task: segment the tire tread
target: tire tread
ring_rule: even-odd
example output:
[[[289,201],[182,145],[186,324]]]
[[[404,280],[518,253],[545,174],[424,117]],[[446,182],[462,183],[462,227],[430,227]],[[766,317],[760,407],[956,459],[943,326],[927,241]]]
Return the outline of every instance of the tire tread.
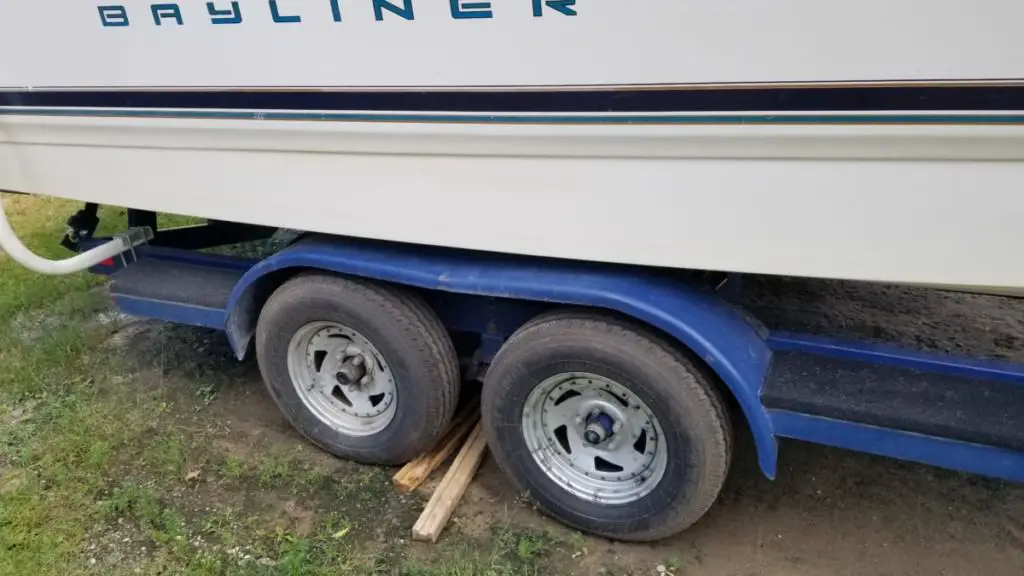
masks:
[[[675,384],[689,387],[687,398],[697,404],[698,414],[703,415],[704,424],[712,426],[715,430],[711,438],[719,455],[707,458],[701,469],[700,488],[689,501],[677,502],[674,510],[666,516],[670,521],[643,531],[626,534],[603,534],[620,540],[641,541],[657,540],[679,532],[699,520],[713,504],[725,480],[732,458],[732,426],[726,407],[719,392],[712,386],[702,366],[690,359],[686,353],[652,330],[635,322],[605,312],[573,309],[554,311],[542,314],[527,322],[508,339],[495,360],[495,364],[515,355],[523,346],[549,335],[563,334],[567,331],[585,332],[625,342],[647,361],[675,367],[690,374],[693,378],[682,378]],[[492,403],[484,406],[484,418],[496,407]],[[496,443],[497,434],[489,436]]]
[[[435,360],[437,373],[436,382],[432,382],[441,401],[438,413],[429,415],[426,429],[422,431],[422,446],[393,455],[365,454],[352,454],[356,459],[385,464],[399,464],[414,458],[421,449],[426,449],[444,430],[454,414],[459,395],[459,371],[455,349],[445,329],[431,308],[415,294],[394,286],[358,278],[318,272],[309,272],[298,275],[282,284],[270,297],[264,306],[257,324],[256,345],[258,351],[263,349],[271,334],[263,319],[275,317],[281,309],[300,301],[310,293],[323,290],[329,293],[343,294],[345,298],[366,303],[372,316],[386,318],[397,324],[405,345]],[[308,435],[286,410],[281,409],[289,421],[313,443],[332,453],[337,451]],[[269,381],[267,385],[275,402],[281,407],[281,403]]]

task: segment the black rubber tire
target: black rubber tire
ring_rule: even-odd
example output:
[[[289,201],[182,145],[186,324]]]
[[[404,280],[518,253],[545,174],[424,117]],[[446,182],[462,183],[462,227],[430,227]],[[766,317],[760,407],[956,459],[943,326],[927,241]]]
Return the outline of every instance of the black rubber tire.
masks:
[[[431,447],[451,420],[458,400],[460,383],[456,353],[449,336],[432,310],[416,296],[397,287],[365,280],[317,273],[302,275],[286,282],[271,295],[259,317],[256,334],[256,350],[261,373],[272,398],[292,425],[315,444],[333,455],[365,463],[392,465],[405,463]],[[379,433],[359,437],[342,434],[320,420],[305,407],[292,384],[287,365],[287,349],[293,336],[302,326],[315,321],[334,321],[357,331],[374,344],[387,361],[395,376],[397,408],[393,420]]]
[[[691,526],[704,515],[717,497],[730,465],[732,442],[731,424],[723,401],[709,379],[683,353],[646,328],[606,315],[581,310],[541,315],[518,330],[500,350],[486,375],[482,398],[482,414],[490,449],[497,463],[542,511],[579,530],[619,540],[648,541],[664,538]],[[529,393],[546,378],[565,372],[590,372],[610,378],[636,394],[653,412],[665,433],[668,461],[664,476],[653,491],[633,503],[618,505],[594,503],[567,492],[550,479],[529,452],[522,431],[522,411]]]

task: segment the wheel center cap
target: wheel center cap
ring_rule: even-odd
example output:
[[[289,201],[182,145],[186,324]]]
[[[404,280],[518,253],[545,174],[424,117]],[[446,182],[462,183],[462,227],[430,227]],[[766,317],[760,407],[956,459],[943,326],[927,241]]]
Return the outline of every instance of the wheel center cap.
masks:
[[[611,438],[614,433],[615,424],[613,418],[604,412],[600,413],[590,418],[586,427],[584,430],[583,437],[586,442],[593,445],[598,445]]]
[[[338,368],[335,377],[338,383],[343,386],[358,386],[367,374],[365,363],[362,357],[357,355],[346,359]]]

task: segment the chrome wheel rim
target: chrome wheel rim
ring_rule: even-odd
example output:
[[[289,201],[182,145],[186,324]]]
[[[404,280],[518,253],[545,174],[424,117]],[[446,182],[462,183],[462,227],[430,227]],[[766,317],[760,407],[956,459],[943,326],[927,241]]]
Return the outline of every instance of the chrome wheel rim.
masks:
[[[648,406],[624,386],[610,379],[595,374],[574,372],[556,375],[541,382],[529,395],[524,406],[522,421],[523,434],[531,454],[548,478],[567,491],[584,500],[606,504],[625,504],[638,500],[653,491],[664,475],[667,464],[667,451],[661,426]]]
[[[299,397],[307,409],[318,419],[341,433],[352,436],[366,436],[381,432],[391,421],[396,413],[397,393],[393,372],[377,348],[361,334],[350,328],[335,322],[313,322],[302,327],[293,335],[288,348],[288,369],[291,380]]]

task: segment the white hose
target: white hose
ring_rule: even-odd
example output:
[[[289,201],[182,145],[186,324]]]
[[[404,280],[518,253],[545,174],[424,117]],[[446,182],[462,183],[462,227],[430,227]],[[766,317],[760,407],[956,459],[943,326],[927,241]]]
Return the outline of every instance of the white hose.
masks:
[[[42,274],[57,275],[69,274],[86,270],[106,260],[117,256],[146,241],[149,235],[144,232],[139,234],[121,235],[101,245],[80,254],[61,260],[52,260],[40,257],[29,250],[20,240],[12,228],[4,211],[3,197],[0,193],[0,250],[25,267]]]

